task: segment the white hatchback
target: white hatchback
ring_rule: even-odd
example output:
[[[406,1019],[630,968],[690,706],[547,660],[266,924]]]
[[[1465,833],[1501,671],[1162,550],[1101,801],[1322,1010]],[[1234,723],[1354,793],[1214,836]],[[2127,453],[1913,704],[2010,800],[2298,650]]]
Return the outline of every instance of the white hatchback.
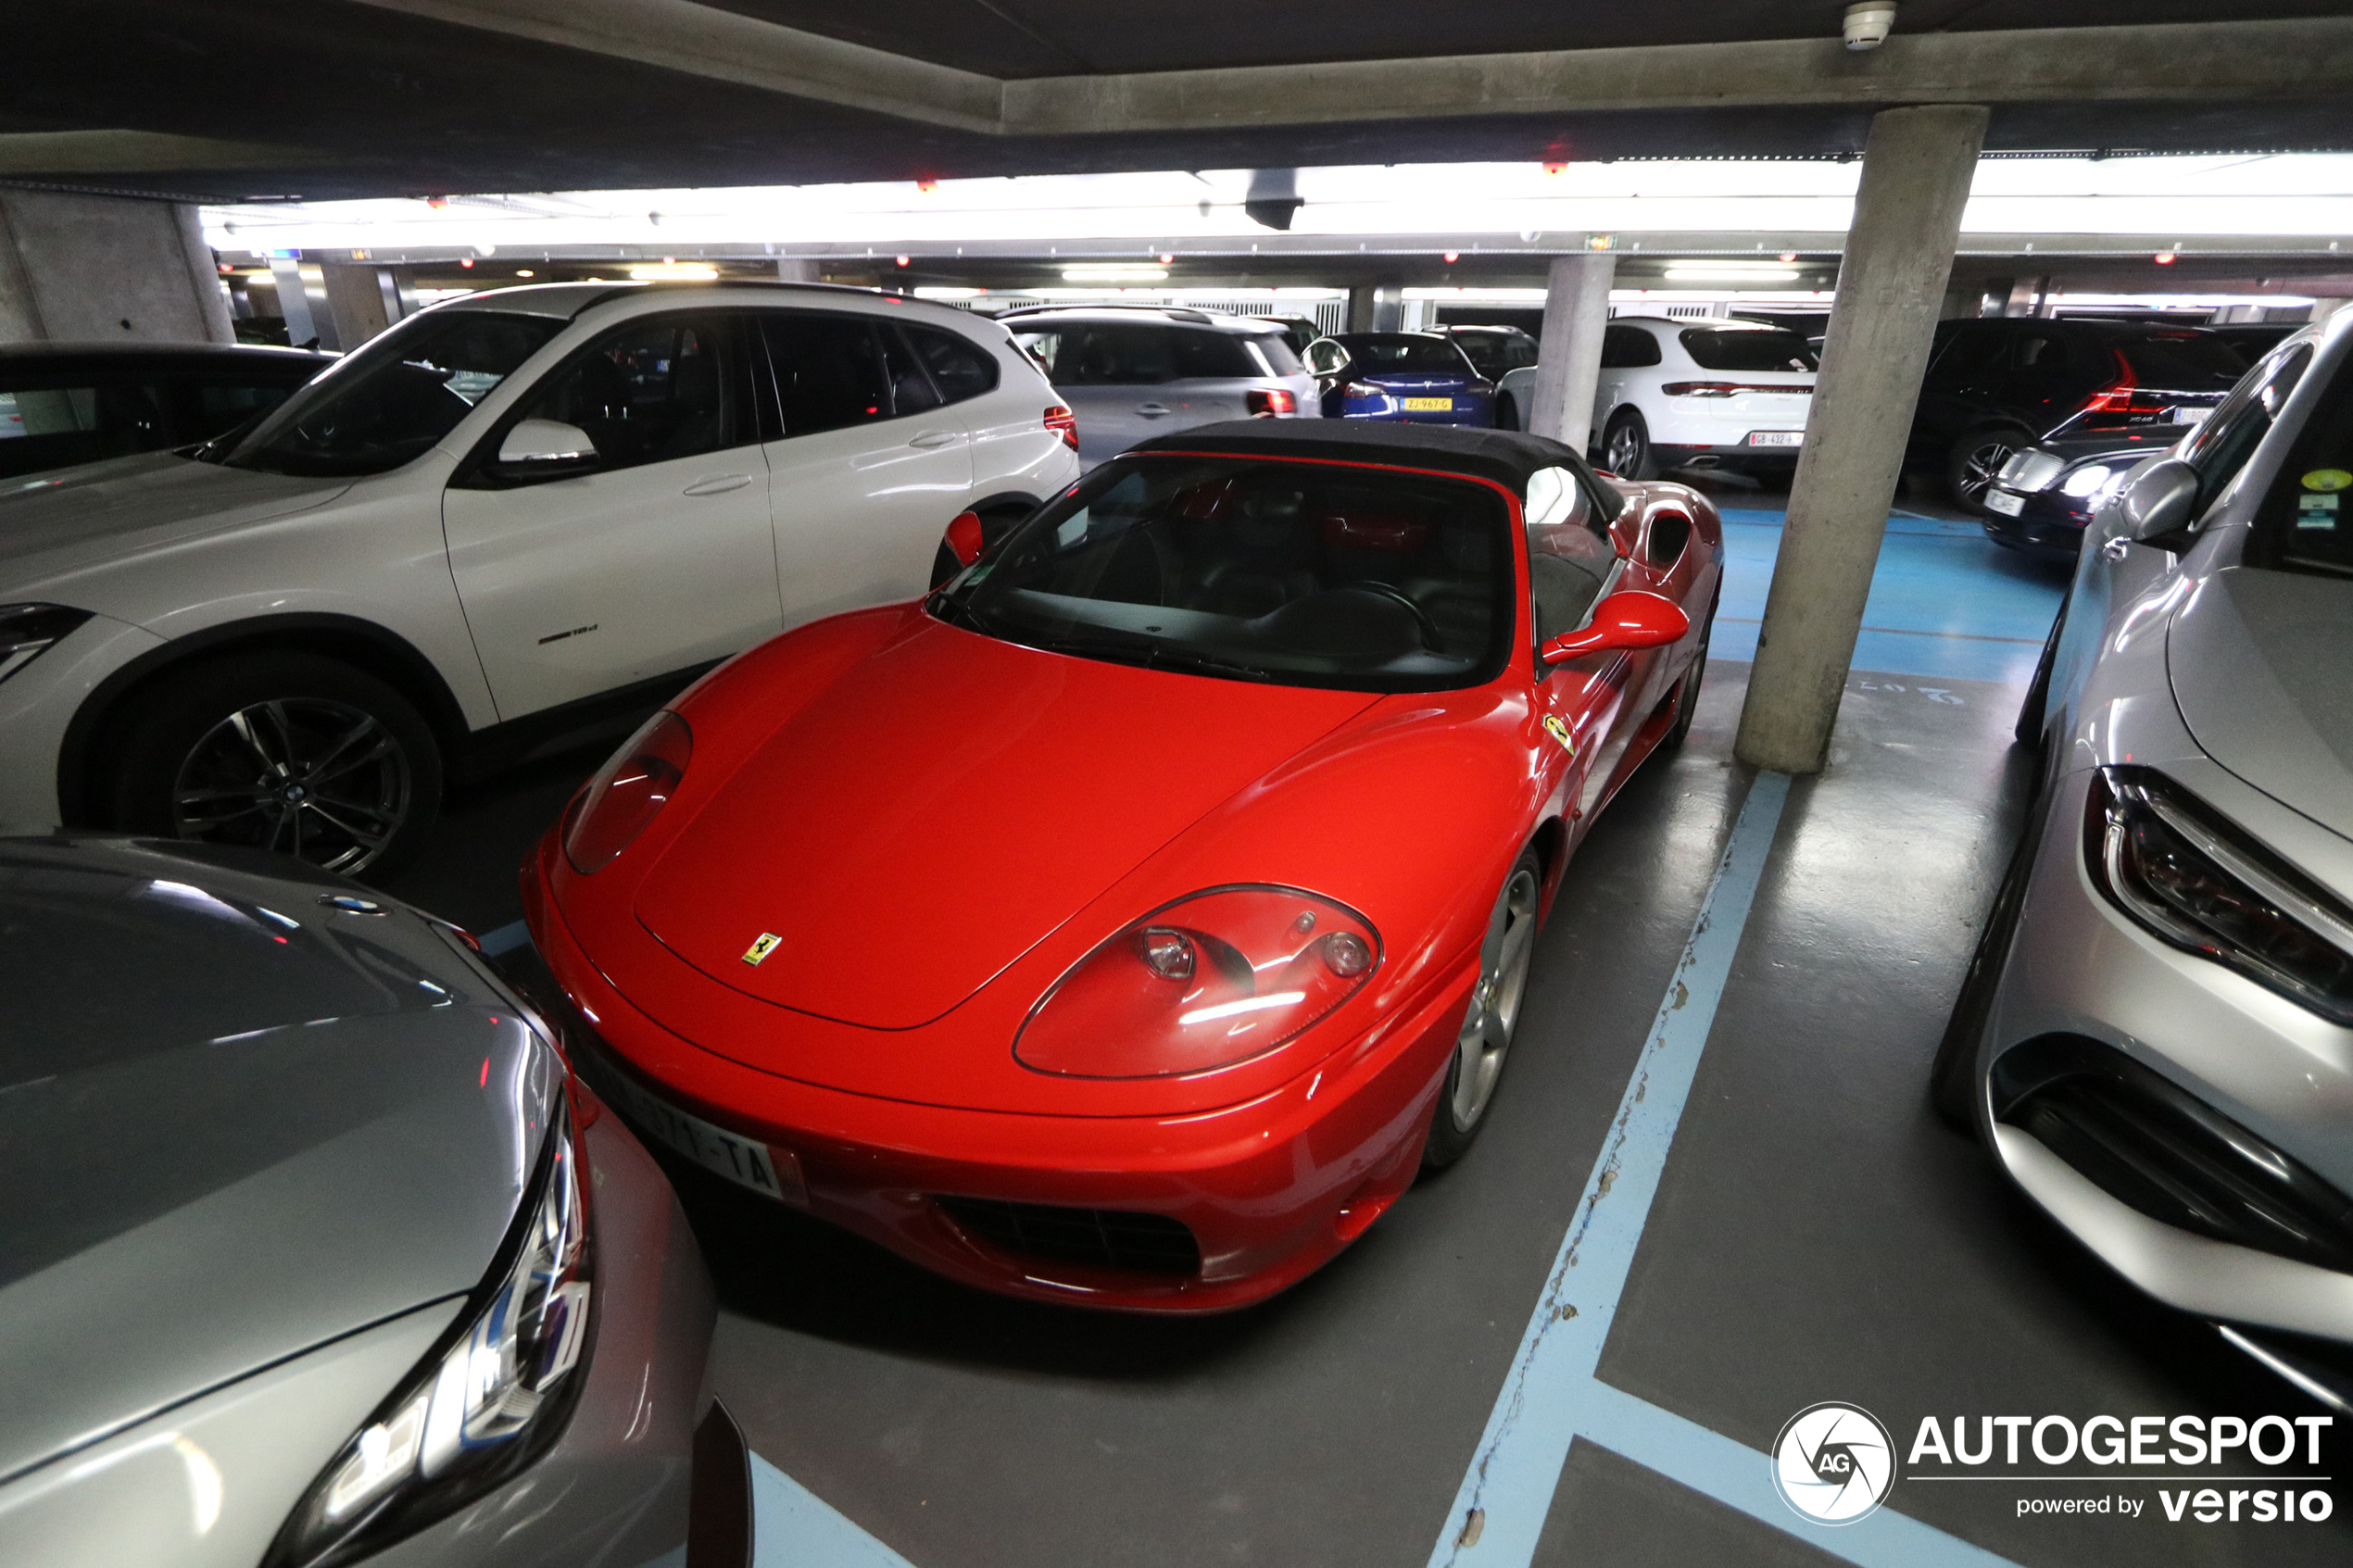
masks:
[[[1726,318],[1688,319],[1626,317],[1606,324],[1589,444],[1607,469],[1628,479],[1651,480],[1670,468],[1714,468],[1762,473],[1793,468],[1802,445],[1818,364],[1806,338],[1784,327]],[[1535,372],[1532,368],[1510,371],[1499,391],[1512,397],[1520,428],[1527,429]]]
[[[815,286],[559,284],[477,294],[422,311],[341,360],[257,424],[202,447],[57,470],[0,493],[0,823],[97,826],[290,851],[333,871],[382,872],[412,847],[435,811],[445,781],[582,740],[748,646],[819,616],[921,595],[934,579],[950,521],[973,510],[991,534],[1073,481],[1080,471],[1070,412],[1003,328],[970,314],[865,291]]]

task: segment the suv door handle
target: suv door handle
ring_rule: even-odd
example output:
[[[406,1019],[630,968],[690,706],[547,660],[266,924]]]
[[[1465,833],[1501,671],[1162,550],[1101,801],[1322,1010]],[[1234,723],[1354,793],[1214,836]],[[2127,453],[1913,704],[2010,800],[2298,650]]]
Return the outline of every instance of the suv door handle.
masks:
[[[1139,406],[1137,412],[1148,418],[1156,418],[1165,416],[1173,411],[1166,406],[1156,402],[1147,402]]]
[[[751,476],[745,474],[727,474],[704,478],[687,485],[682,493],[687,495],[705,495],[724,493],[742,488],[751,483]]]
[[[916,434],[907,442],[909,445],[921,448],[937,448],[955,442],[958,438],[958,432],[926,431]]]

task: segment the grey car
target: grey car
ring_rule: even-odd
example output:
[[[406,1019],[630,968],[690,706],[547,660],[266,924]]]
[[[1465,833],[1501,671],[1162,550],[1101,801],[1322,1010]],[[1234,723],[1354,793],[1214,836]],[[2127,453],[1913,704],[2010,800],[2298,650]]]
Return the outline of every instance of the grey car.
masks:
[[[1081,460],[1089,468],[1147,438],[1225,420],[1256,417],[1315,417],[1318,411],[1316,381],[1305,372],[1280,323],[1177,307],[1100,307],[1026,308],[999,318],[1043,368],[1076,416]]]
[[[0,1561],[15,1568],[137,1563],[143,1568],[320,1568],[331,1564],[677,1564],[694,1522],[703,1544],[693,1568],[744,1562],[749,1485],[741,1439],[702,1386],[714,1304],[702,1261],[663,1173],[617,1119],[577,1092],[543,1028],[449,926],[293,863],[212,847],[60,836],[0,841]]]
[[[2025,1194],[2124,1278],[2167,1304],[2214,1322],[2230,1342],[2340,1409],[2353,1404],[2353,312],[2286,340],[2257,364],[2208,420],[2163,455],[2144,459],[2089,524],[2073,582],[2019,728],[2045,750],[2041,789],[1961,993],[1932,1074],[1938,1110],[1978,1133]]]

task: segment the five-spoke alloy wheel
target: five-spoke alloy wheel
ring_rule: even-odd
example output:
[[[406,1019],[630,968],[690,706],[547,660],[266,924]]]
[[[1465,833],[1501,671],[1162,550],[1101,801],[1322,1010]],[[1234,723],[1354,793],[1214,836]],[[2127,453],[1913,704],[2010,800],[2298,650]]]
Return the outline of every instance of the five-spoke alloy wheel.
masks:
[[[1424,1158],[1426,1167],[1451,1165],[1464,1154],[1483,1125],[1514,1039],[1528,981],[1536,933],[1541,866],[1532,847],[1524,851],[1507,877],[1494,907],[1481,949],[1480,969],[1433,1117]]]

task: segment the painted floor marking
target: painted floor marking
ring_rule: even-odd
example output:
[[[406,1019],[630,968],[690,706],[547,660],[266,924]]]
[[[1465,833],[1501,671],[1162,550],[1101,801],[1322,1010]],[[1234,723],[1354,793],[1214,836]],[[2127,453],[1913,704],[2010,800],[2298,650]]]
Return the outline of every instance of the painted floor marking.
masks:
[[[522,920],[517,920],[481,935],[478,939],[484,954],[496,957],[529,945],[531,940],[527,923]]]
[[[1883,1508],[1879,1527],[1809,1528],[1772,1493],[1767,1456],[1600,1382],[1595,1373],[1777,832],[1791,780],[1766,771],[1752,785],[1642,1053],[1477,1449],[1428,1560],[1430,1568],[1524,1568],[1532,1562],[1572,1441],[1579,1435],[1849,1562],[1864,1564],[1994,1564],[2003,1560]]]
[[[751,1455],[754,1522],[751,1568],[912,1568],[906,1560],[762,1457]]]

